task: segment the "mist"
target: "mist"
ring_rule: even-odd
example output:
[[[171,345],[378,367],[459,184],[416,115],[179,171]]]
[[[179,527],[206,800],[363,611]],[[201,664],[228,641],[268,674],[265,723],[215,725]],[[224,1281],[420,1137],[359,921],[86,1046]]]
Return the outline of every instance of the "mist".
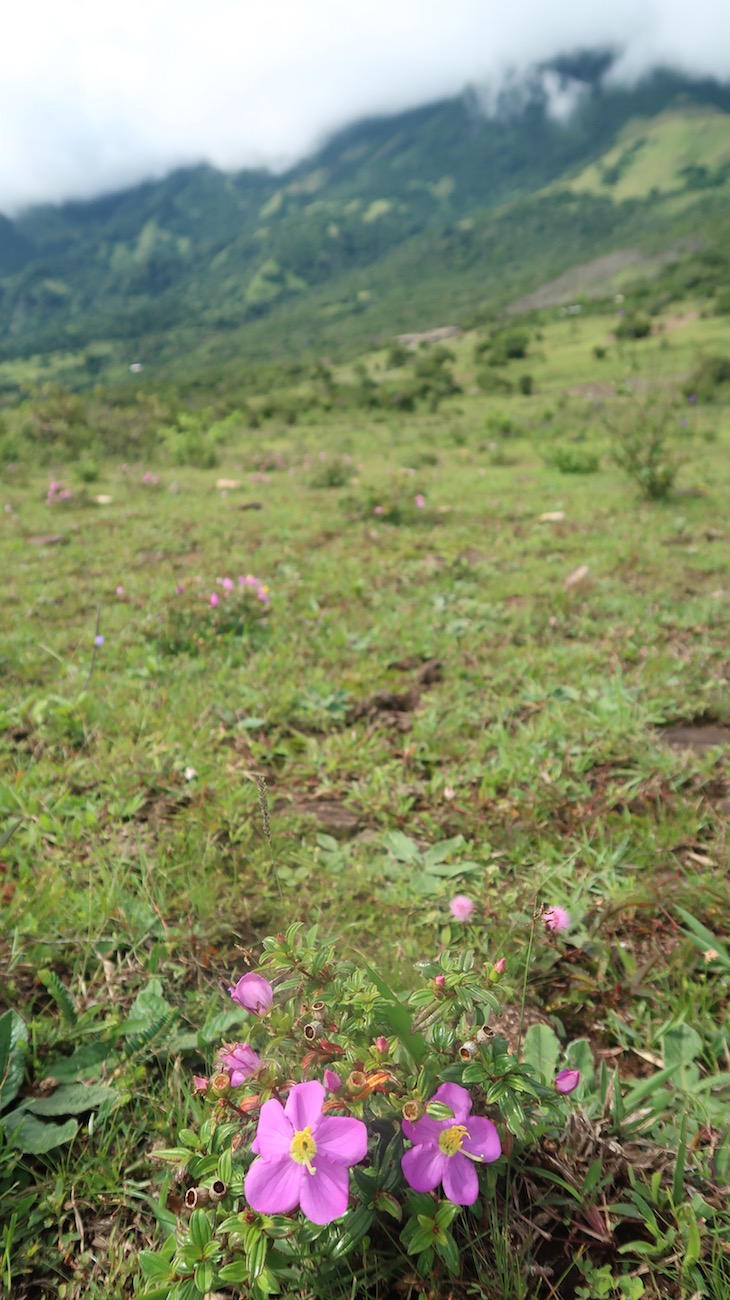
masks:
[[[612,82],[632,82],[661,64],[689,74],[730,79],[730,6],[723,0],[645,0],[615,0],[609,11],[592,0],[448,0],[349,0],[206,0],[127,0],[126,4],[68,0],[62,7],[47,0],[31,0],[5,15],[0,53],[0,211],[11,215],[29,204],[95,196],[168,171],[176,166],[205,161],[226,169],[263,165],[277,170],[303,157],[332,131],[363,116],[399,111],[477,86],[485,105],[494,102],[500,85],[518,80],[534,65],[578,48],[611,47],[619,52],[608,76]],[[546,84],[555,117],[566,117],[580,99],[580,87]]]

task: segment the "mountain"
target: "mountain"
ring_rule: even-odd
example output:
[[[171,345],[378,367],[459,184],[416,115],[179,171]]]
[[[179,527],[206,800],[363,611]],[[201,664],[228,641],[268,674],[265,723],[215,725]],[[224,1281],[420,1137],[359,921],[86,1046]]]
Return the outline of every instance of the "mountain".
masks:
[[[333,136],[315,155],[278,177],[262,170],[226,174],[208,166],[195,167],[92,201],[34,208],[13,219],[0,218],[0,359],[90,348],[87,380],[111,364],[125,365],[138,354],[175,369],[190,358],[258,357],[318,349],[334,352],[368,338],[433,324],[486,302],[498,307],[579,261],[631,243],[656,254],[683,236],[714,238],[725,224],[730,183],[730,87],[661,70],[633,89],[607,88],[600,79],[611,57],[588,52],[538,69],[529,83],[505,93],[488,115],[476,91],[406,113],[357,123]],[[553,115],[557,90],[577,105],[566,121]]]

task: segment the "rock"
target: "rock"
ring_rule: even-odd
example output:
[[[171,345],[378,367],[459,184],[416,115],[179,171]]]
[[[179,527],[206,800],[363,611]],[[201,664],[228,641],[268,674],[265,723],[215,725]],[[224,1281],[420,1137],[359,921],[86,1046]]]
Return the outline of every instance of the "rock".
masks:
[[[589,590],[593,584],[593,580],[589,566],[584,564],[572,571],[566,578],[563,584],[564,591],[571,593],[579,592]]]
[[[216,489],[235,490],[240,486],[240,480],[224,478],[219,478],[216,482]]]
[[[544,522],[557,523],[565,521],[566,515],[564,511],[544,512],[539,518],[539,522],[544,523]]]

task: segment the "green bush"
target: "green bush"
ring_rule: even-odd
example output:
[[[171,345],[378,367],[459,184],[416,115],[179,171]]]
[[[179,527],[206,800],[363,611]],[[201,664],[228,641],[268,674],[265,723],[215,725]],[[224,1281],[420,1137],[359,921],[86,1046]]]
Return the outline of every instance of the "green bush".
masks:
[[[553,447],[545,457],[546,462],[561,473],[568,474],[590,474],[598,471],[600,464],[600,454],[574,444],[566,444]]]
[[[622,340],[629,339],[639,340],[647,337],[651,334],[652,324],[650,317],[644,313],[639,312],[628,314],[624,316],[615,330],[615,337]]]
[[[679,471],[686,458],[686,451],[680,446],[678,410],[676,401],[658,403],[652,399],[640,404],[635,401],[620,410],[616,422],[610,426],[613,442],[613,460],[635,483],[646,500],[662,500],[669,496]]]
[[[683,391],[687,397],[707,401],[712,400],[716,395],[718,388],[730,384],[730,357],[717,355],[710,355],[702,359],[696,367],[691,377],[684,386]]]

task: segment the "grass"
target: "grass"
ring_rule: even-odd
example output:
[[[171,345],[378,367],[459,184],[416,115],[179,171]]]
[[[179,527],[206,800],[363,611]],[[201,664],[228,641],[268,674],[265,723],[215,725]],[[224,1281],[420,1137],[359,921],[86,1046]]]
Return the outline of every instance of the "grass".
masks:
[[[693,318],[671,332],[594,359],[616,322],[606,315],[563,320],[553,312],[510,375],[533,374],[535,396],[486,398],[475,389],[472,336],[453,345],[464,394],[429,414],[335,413],[303,425],[244,431],[228,444],[215,471],[154,465],[157,485],[142,484],[147,465],[104,462],[94,485],[83,485],[73,464],[53,471],[75,490],[70,502],[45,506],[49,474],[19,463],[6,478],[1,540],[7,634],[3,642],[0,808],[12,833],[0,851],[0,996],[30,1027],[25,1094],[38,1097],[73,1045],[105,1042],[117,1104],[94,1122],[82,1117],[74,1142],[34,1158],[0,1151],[2,1285],[14,1295],[123,1296],[138,1276],[137,1254],[174,1222],[174,1193],[149,1155],[154,1144],[170,1145],[191,1114],[191,1074],[211,1058],[228,1004],[223,985],[268,934],[299,918],[365,954],[402,985],[414,982],[414,963],[460,937],[448,913],[449,885],[397,857],[388,836],[401,831],[420,848],[460,836],[471,867],[463,883],[489,928],[491,951],[507,954],[518,1008],[533,901],[565,905],[574,919],[568,950],[541,950],[528,967],[527,1009],[547,1016],[561,1036],[588,1038],[597,1059],[616,1063],[628,1088],[662,1068],[669,1032],[689,1024],[699,1037],[697,1098],[666,1084],[652,1133],[676,1145],[676,1107],[686,1106],[695,1157],[728,1141],[719,1091],[727,1064],[727,986],[720,967],[694,944],[678,908],[721,937],[728,927],[727,752],[700,749],[703,722],[729,723],[727,570],[730,410],[721,404],[689,411],[688,461],[667,503],[643,503],[612,461],[602,414],[622,401],[614,387],[624,379],[648,395],[680,383],[701,353],[730,347],[728,320]],[[272,611],[238,631],[214,635],[209,597],[222,577],[252,571],[272,589]],[[727,1224],[720,1213],[703,1228],[703,1267],[692,1278],[727,1279]],[[489,1257],[502,1280],[489,1294],[520,1296],[539,1239],[525,1236],[521,1256]],[[600,456],[595,474],[560,474],[544,450],[577,437]],[[171,1010],[162,1039],[136,1045],[148,990]],[[679,1274],[649,1259],[646,1294],[679,1295]],[[683,719],[696,727],[697,748],[671,748],[661,727]],[[257,775],[267,780],[278,880],[261,823]],[[74,1001],[67,1015],[41,971],[52,971]],[[323,467],[349,465],[350,483],[329,488]],[[399,524],[381,521],[372,502],[398,506]],[[591,572],[574,591],[565,580],[582,564]],[[98,606],[104,645],[92,656]],[[378,375],[385,354],[373,353],[366,364]]]

